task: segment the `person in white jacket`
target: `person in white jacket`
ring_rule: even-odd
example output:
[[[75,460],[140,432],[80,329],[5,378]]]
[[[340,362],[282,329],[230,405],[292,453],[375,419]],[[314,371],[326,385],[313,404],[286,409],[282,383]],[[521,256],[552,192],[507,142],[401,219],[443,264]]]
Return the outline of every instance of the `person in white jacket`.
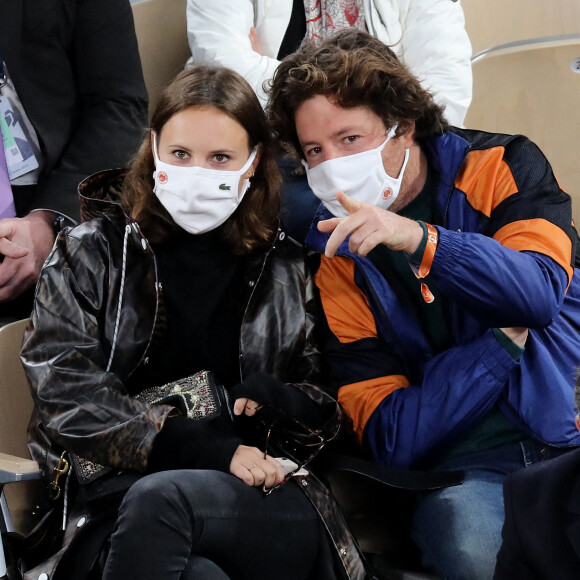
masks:
[[[471,45],[465,27],[464,15],[460,2],[455,0],[362,0],[365,23],[369,32],[391,47],[397,55],[421,81],[423,86],[434,93],[437,101],[445,106],[446,117],[452,125],[462,126],[472,96]],[[220,64],[233,69],[244,76],[257,93],[263,105],[268,100],[262,84],[271,78],[279,63],[278,54],[292,14],[292,0],[187,0],[187,22],[188,36],[192,56],[187,64],[200,63]],[[252,48],[249,31],[255,28],[263,55]]]
[[[465,28],[464,13],[458,0],[350,0],[343,3],[360,10],[359,22],[372,34],[390,47],[418,78],[424,87],[433,93],[437,102],[445,106],[445,115],[451,125],[462,126],[472,95],[471,44]],[[267,104],[267,83],[272,77],[282,57],[298,48],[306,30],[306,5],[313,7],[318,3],[307,0],[187,0],[187,26],[189,43],[192,54],[186,66],[200,63],[221,65],[239,72],[255,90],[263,106]],[[280,164],[284,180],[282,195],[282,217],[288,233],[301,243],[305,238],[318,202],[303,176],[297,176],[293,162],[282,160]]]

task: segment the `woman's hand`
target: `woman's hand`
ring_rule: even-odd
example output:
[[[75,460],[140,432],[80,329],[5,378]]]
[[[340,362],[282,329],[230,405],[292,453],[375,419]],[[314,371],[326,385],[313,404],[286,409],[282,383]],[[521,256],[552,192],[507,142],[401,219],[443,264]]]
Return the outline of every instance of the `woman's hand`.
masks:
[[[281,464],[275,459],[265,454],[255,447],[240,445],[235,452],[230,465],[230,472],[250,486],[259,486],[263,485],[268,488],[281,483],[284,478],[284,473]]]
[[[233,409],[234,415],[238,416],[242,414],[246,414],[247,416],[251,416],[255,415],[256,411],[262,407],[258,403],[250,399],[246,398],[239,398],[235,401]]]
[[[263,56],[264,54],[256,29],[253,26],[250,30],[249,38],[251,43],[252,49],[255,52]]]

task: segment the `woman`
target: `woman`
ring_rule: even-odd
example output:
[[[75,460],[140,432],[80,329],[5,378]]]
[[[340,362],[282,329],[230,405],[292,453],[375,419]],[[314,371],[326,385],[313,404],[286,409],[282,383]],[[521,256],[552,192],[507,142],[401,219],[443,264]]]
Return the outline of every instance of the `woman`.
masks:
[[[271,152],[270,134],[260,105],[250,86],[238,74],[223,68],[197,67],[181,73],[165,91],[152,118],[150,131],[129,171],[107,171],[87,179],[80,186],[83,215],[91,220],[61,234],[43,269],[22,356],[37,408],[31,429],[31,453],[42,463],[55,495],[68,493],[68,504],[74,503],[63,543],[70,543],[71,530],[78,532],[57,568],[62,578],[100,577],[107,537],[116,524],[104,570],[105,580],[133,578],[170,579],[322,578],[325,548],[315,510],[296,484],[285,485],[282,465],[268,453],[261,421],[292,417],[304,425],[333,432],[340,420],[335,402],[309,382],[317,380],[319,360],[314,338],[317,301],[301,248],[280,230],[277,223],[279,178]],[[234,421],[227,412],[202,422],[182,415],[171,404],[149,406],[138,399],[140,392],[195,374],[208,369],[230,394]],[[63,470],[69,452],[82,479],[76,492],[73,477],[65,484],[54,466]],[[104,476],[94,463],[110,468]]]

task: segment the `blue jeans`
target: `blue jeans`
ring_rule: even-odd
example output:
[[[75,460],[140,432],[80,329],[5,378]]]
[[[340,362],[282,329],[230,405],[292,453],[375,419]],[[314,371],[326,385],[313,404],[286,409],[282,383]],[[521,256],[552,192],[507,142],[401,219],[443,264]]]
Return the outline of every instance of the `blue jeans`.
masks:
[[[438,465],[436,469],[458,469],[466,471],[463,485],[426,493],[418,498],[411,526],[411,534],[421,553],[423,567],[438,574],[447,580],[485,580],[493,578],[497,554],[501,544],[501,532],[504,520],[503,483],[506,476],[515,471],[558,455],[566,451],[545,445],[530,439],[503,446],[472,455],[453,458]]]
[[[142,580],[289,580],[312,578],[319,550],[319,543],[324,534],[316,512],[308,499],[295,484],[289,482],[265,497],[260,489],[248,486],[233,475],[209,470],[176,470],[157,473],[144,477],[132,485],[122,502],[103,578],[107,580],[126,580],[133,577]]]

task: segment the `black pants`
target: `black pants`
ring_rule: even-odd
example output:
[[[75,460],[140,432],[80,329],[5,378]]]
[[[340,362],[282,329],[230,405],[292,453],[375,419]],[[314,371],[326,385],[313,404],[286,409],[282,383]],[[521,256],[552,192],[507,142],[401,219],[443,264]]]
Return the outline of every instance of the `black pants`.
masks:
[[[158,580],[312,580],[323,532],[316,513],[309,501],[293,482],[289,482],[265,497],[259,488],[249,487],[233,475],[207,470],[180,470],[157,473],[144,477],[132,486],[122,502],[104,573],[104,580],[124,580],[131,578]]]

